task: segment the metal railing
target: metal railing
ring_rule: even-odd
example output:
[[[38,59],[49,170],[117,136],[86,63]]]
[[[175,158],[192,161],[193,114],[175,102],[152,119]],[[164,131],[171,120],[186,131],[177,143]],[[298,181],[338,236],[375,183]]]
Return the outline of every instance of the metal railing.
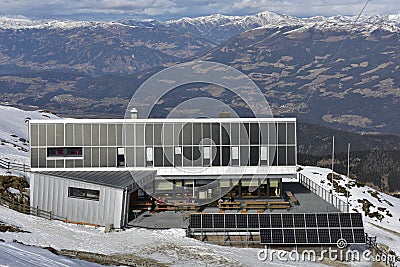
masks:
[[[349,206],[346,202],[342,200],[331,192],[327,190],[320,185],[313,181],[309,178],[303,174],[299,173],[299,179],[300,183],[312,192],[314,193],[326,201],[331,204],[336,208],[343,212],[349,212]]]

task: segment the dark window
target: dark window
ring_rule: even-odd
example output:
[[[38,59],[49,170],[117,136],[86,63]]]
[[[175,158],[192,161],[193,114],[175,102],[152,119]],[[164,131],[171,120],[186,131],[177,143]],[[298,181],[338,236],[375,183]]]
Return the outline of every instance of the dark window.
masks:
[[[68,197],[75,198],[79,198],[93,200],[99,201],[100,191],[98,190],[93,190],[80,188],[70,187],[68,189]]]
[[[61,147],[57,148],[47,148],[47,156],[50,157],[82,157],[82,147]]]

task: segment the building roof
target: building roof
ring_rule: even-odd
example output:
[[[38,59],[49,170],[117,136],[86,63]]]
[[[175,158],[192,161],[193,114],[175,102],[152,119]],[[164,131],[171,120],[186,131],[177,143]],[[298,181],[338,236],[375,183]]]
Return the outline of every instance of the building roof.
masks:
[[[91,183],[118,188],[124,189],[131,186],[136,184],[136,181],[141,180],[146,180],[148,179],[153,180],[156,173],[156,171],[45,171],[41,172],[33,172],[39,174],[52,176],[84,182]]]

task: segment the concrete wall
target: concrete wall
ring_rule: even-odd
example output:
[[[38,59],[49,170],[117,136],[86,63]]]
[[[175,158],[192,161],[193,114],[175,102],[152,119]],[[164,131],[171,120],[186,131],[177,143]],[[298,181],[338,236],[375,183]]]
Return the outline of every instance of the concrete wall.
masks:
[[[104,226],[105,224],[112,223],[116,228],[120,228],[122,223],[121,220],[123,209],[123,202],[124,194],[123,190],[89,183],[72,180],[42,174],[32,173],[30,179],[30,205],[46,211],[52,211],[53,214],[67,218],[68,220],[79,221],[97,224]],[[100,190],[99,201],[93,200],[68,197],[68,187],[84,188],[85,189]]]

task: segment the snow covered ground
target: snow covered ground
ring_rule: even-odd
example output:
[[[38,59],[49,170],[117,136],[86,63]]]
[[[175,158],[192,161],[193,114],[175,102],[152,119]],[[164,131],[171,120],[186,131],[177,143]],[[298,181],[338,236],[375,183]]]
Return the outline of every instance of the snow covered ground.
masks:
[[[398,240],[400,237],[400,199],[388,195],[380,192],[368,186],[357,186],[355,181],[350,178],[348,182],[345,175],[336,174],[342,179],[336,180],[340,186],[345,187],[347,183],[351,186],[349,198],[350,212],[356,211],[362,213],[365,229],[368,234],[378,237],[377,241],[387,245],[400,256],[400,244]],[[329,191],[331,189],[331,185],[326,176],[332,171],[330,169],[307,166],[300,172],[324,188]],[[335,191],[335,195],[345,202],[346,202],[346,195]],[[363,209],[363,203],[370,205],[367,214]]]

